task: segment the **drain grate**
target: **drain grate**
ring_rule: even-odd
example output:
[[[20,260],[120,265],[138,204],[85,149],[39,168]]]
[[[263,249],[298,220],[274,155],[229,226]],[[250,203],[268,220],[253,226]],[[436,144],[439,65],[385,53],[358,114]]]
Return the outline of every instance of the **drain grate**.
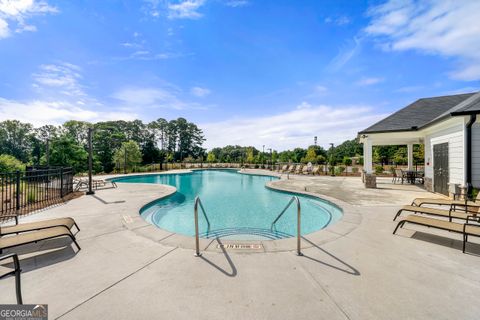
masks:
[[[263,245],[261,244],[217,244],[217,249],[222,249],[220,248],[229,249],[235,249],[254,250],[259,250],[263,249]]]

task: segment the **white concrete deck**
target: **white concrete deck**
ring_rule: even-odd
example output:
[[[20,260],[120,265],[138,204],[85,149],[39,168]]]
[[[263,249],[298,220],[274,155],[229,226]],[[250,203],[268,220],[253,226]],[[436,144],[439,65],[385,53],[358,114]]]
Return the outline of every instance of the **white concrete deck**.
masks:
[[[48,303],[51,319],[289,319],[478,319],[480,286],[480,245],[478,240],[467,246],[468,254],[461,254],[461,235],[409,226],[392,236],[395,223],[391,220],[400,205],[409,203],[416,196],[433,196],[417,186],[381,184],[379,189],[364,189],[358,177],[311,177],[291,176],[291,180],[274,182],[278,187],[321,194],[341,205],[348,213],[341,222],[304,239],[304,257],[296,257],[290,242],[263,241],[263,250],[220,250],[210,241],[202,241],[202,248],[208,249],[200,259],[193,256],[193,239],[168,232],[146,224],[137,213],[144,204],[175,191],[171,186],[120,184],[118,188],[101,190],[93,196],[86,196],[26,217],[22,221],[68,216],[74,217],[81,229],[77,236],[82,250],[76,253],[68,240],[52,240],[19,248],[22,268],[22,287],[25,303]],[[15,303],[14,278],[0,280],[0,303]]]

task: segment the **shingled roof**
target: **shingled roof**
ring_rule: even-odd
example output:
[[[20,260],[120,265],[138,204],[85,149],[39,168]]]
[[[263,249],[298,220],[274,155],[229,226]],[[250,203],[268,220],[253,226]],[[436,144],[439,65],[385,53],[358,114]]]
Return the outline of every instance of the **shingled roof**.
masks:
[[[438,121],[453,116],[470,114],[475,113],[480,113],[480,92],[474,93],[461,94],[420,99],[360,132],[358,134],[404,131],[413,131],[421,129]]]

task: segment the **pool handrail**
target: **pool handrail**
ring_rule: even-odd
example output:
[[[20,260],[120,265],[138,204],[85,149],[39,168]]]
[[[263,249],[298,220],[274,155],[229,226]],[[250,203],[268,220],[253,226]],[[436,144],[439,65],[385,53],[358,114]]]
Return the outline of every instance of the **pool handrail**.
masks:
[[[196,196],[195,200],[194,209],[195,232],[195,237],[196,251],[195,256],[199,257],[201,254],[199,248],[199,237],[198,216],[198,207],[199,205],[202,210],[202,212],[207,222],[207,236],[210,230],[210,222],[207,216],[204,208],[199,196]]]
[[[288,203],[285,207],[271,224],[271,231],[273,231],[274,226],[276,222],[280,219],[293,202],[295,201],[297,205],[297,254],[298,256],[302,256],[301,249],[301,207],[299,198],[296,196],[292,196],[292,197]]]

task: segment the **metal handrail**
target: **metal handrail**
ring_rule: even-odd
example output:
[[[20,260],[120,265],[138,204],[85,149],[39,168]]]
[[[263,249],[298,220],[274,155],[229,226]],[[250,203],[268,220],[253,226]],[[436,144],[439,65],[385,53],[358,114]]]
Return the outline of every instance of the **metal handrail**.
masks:
[[[195,237],[196,251],[195,256],[199,257],[201,254],[199,248],[199,237],[198,216],[198,207],[199,205],[202,210],[202,212],[207,222],[207,236],[210,230],[210,222],[207,216],[204,207],[198,195],[195,199],[194,210],[195,231]]]
[[[297,205],[297,255],[301,256],[302,255],[301,250],[301,207],[299,198],[297,196],[293,196],[285,207],[271,224],[271,231],[273,231],[274,226],[276,222],[280,219],[293,202],[295,201]]]

